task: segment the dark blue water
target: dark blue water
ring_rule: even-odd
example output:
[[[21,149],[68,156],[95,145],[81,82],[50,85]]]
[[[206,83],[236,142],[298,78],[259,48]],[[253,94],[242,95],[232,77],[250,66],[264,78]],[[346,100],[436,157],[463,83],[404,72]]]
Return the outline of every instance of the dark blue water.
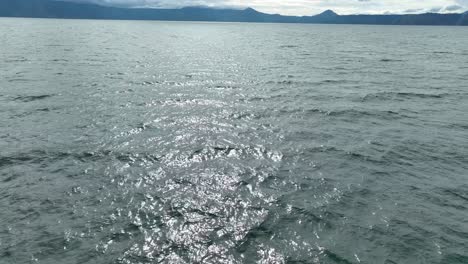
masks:
[[[87,263],[91,264],[198,263],[366,263],[374,264],[418,263],[468,264],[468,29],[455,27],[419,27],[210,23],[171,23],[151,22],[0,19],[0,263]]]

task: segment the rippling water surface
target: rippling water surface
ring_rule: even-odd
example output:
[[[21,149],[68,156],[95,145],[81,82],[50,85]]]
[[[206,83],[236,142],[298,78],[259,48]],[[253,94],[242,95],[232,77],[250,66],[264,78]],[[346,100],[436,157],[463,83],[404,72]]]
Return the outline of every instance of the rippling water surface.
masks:
[[[156,263],[450,263],[468,263],[468,29],[455,27],[405,27],[206,23],[0,19],[0,263],[110,263],[133,264]]]

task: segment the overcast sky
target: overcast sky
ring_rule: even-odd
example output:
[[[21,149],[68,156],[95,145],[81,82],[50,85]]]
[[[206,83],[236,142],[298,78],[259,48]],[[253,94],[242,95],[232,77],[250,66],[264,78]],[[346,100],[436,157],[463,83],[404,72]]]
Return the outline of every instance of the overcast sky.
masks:
[[[164,7],[171,8],[187,6],[195,6],[230,7],[236,7],[240,8],[247,7],[251,7],[263,12],[270,13],[278,13],[288,15],[310,15],[319,13],[327,9],[331,9],[340,14],[354,14],[375,13],[379,14],[388,13],[411,13],[434,12],[440,12],[444,13],[451,12],[463,12],[468,10],[468,0],[71,0],[82,2],[92,2],[109,5],[137,7]]]

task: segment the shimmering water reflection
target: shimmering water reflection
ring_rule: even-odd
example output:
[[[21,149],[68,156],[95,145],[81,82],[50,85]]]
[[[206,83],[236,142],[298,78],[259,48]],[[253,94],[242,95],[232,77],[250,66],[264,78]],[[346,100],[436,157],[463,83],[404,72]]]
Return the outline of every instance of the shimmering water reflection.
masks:
[[[466,171],[468,162],[466,67],[468,62],[467,29],[454,27],[405,27],[208,23],[169,23],[155,22],[0,19],[0,263],[326,263],[467,263],[468,223]]]

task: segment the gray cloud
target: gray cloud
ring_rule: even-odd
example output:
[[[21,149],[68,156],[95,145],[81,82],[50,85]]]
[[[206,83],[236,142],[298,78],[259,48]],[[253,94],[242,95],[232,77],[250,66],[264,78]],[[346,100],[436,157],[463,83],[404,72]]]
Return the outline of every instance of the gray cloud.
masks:
[[[447,11],[455,11],[463,9],[464,8],[458,5],[450,5],[452,6],[448,6],[444,9]]]
[[[442,9],[443,11],[443,7],[434,7],[430,9],[429,8],[428,12],[435,13],[437,13],[441,11]]]
[[[129,7],[143,7],[166,8],[173,8],[189,6],[228,6],[225,0],[67,0],[66,1],[96,3],[97,4],[110,6]]]
[[[403,12],[404,13],[410,13],[408,14],[415,13],[420,13],[425,11],[424,9],[418,8],[416,9],[408,9]]]

